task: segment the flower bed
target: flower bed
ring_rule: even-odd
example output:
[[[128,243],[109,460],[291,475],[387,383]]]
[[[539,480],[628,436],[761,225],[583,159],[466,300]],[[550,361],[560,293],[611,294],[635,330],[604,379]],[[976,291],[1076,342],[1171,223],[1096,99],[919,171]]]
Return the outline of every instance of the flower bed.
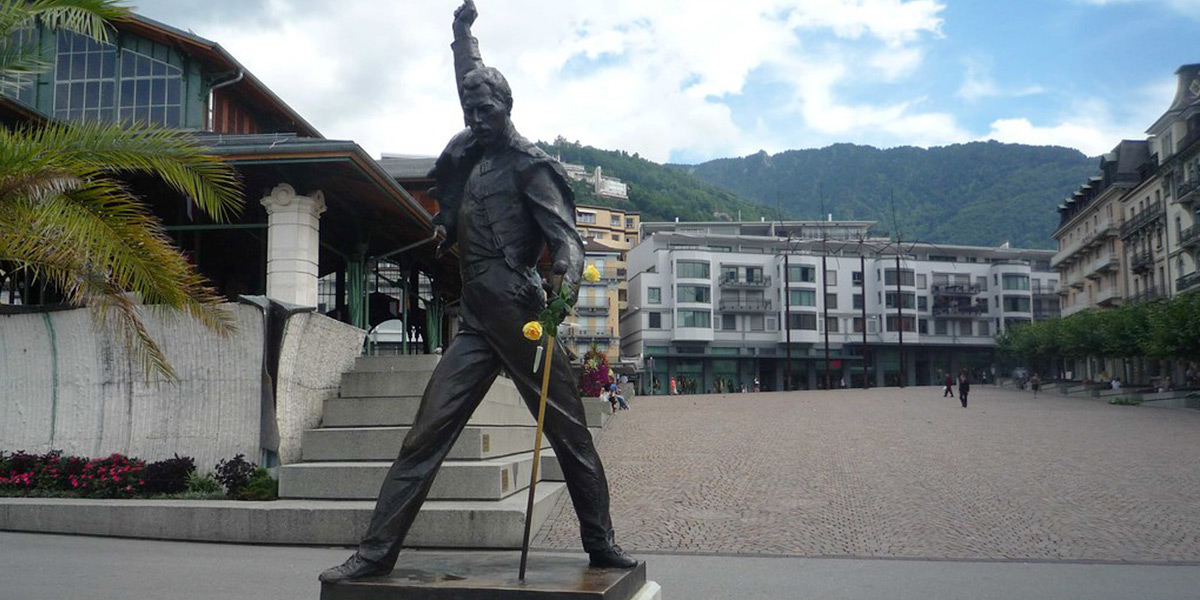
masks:
[[[56,450],[43,454],[31,454],[21,451],[9,454],[0,450],[0,496],[19,497],[137,498],[229,498],[253,500],[272,500],[277,498],[277,484],[264,469],[246,461],[241,454],[214,467],[217,477],[197,474],[193,459],[179,456],[151,463],[117,453],[103,458],[90,459],[76,456],[64,456],[61,451]]]

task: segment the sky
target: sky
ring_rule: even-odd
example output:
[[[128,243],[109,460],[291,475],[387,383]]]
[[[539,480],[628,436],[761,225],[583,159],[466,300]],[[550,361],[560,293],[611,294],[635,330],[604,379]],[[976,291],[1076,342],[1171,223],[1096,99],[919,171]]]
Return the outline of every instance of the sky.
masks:
[[[474,27],[485,63],[504,72],[514,91],[513,121],[530,140],[566,139],[605,149],[623,150],[657,162],[687,163],[849,142],[879,147],[938,146],[982,140],[1072,147],[1094,157],[1111,150],[1121,139],[1145,139],[1145,130],[1168,108],[1175,91],[1175,69],[1200,60],[1200,0],[477,0],[479,15]],[[135,11],[220,44],[327,138],[356,141],[371,154],[435,155],[462,125],[449,49],[454,0],[142,0]]]

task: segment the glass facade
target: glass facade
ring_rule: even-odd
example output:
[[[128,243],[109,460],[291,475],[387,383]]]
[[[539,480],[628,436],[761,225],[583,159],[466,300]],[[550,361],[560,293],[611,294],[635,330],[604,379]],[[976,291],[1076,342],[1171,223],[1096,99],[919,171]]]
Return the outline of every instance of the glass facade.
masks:
[[[86,36],[67,31],[58,31],[56,35],[56,54],[54,76],[54,117],[67,120],[123,121],[129,123],[153,124],[174,127],[183,127],[183,72],[181,68],[130,48],[119,48],[113,44],[96,41]]]
[[[677,277],[682,278],[710,278],[710,264],[707,262],[696,262],[680,261],[677,265]]]

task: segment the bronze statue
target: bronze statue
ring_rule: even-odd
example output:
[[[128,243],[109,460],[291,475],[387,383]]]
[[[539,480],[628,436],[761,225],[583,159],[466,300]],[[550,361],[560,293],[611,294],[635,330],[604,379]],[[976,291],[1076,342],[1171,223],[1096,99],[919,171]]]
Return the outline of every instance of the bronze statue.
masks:
[[[545,246],[574,296],[578,294],[584,262],[582,241],[575,227],[574,198],[561,165],[517,133],[510,119],[513,98],[508,83],[496,69],[484,66],[471,27],[477,15],[473,0],[468,0],[455,12],[453,53],[460,100],[467,129],[453,137],[431,173],[437,182],[442,205],[434,224],[444,236],[439,252],[457,243],[461,255],[462,305],[459,331],[433,372],[413,424],[381,488],[372,520],[357,552],[343,564],[321,573],[322,583],[385,575],[393,569],[405,536],[432,484],[436,471],[501,369],[507,371],[532,412],[538,408],[540,383],[531,369],[539,345],[523,337],[520,327],[540,313],[546,302],[536,264]],[[545,433],[556,454],[581,525],[582,542],[593,567],[632,568],[639,564],[614,543],[606,476],[585,422],[584,410],[565,350],[555,347],[545,422]]]

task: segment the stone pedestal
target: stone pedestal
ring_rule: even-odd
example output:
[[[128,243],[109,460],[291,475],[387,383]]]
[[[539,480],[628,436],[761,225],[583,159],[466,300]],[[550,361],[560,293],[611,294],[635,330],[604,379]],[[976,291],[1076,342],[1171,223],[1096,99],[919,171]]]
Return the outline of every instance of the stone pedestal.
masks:
[[[307,196],[298,195],[293,187],[287,184],[279,184],[261,202],[268,212],[268,251],[266,295],[273,299],[301,306],[317,307],[318,293],[319,235],[319,217],[326,209],[323,193],[319,191]]]
[[[646,581],[646,565],[642,563],[632,570],[595,569],[588,567],[586,555],[571,556],[534,554],[529,557],[525,581],[517,580],[520,552],[405,552],[400,558],[395,570],[389,576],[336,584],[322,584],[320,600],[644,600],[661,600],[661,590],[656,583]]]

